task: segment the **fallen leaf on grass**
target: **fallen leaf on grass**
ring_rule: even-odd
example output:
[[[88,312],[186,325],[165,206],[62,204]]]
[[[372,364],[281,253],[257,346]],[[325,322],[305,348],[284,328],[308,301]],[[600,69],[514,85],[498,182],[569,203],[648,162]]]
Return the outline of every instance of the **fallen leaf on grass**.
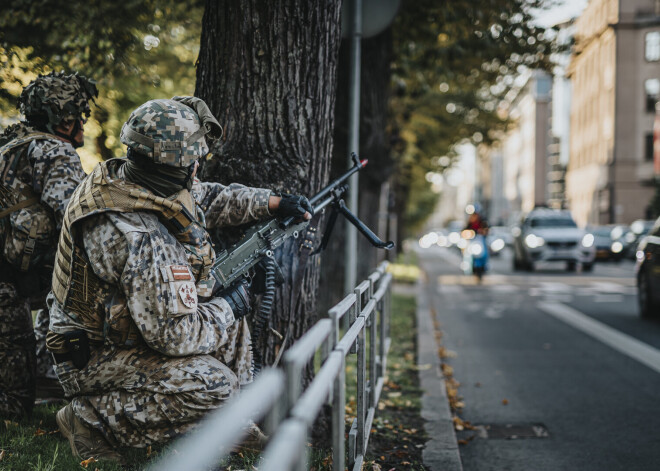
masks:
[[[413,370],[422,371],[428,370],[431,369],[432,365],[430,364],[421,364],[423,365],[413,366],[412,368]]]
[[[400,392],[389,392],[387,394],[389,398],[395,398],[400,397],[402,393]]]
[[[0,450],[0,461],[2,461],[4,459],[5,455],[5,450],[3,449],[4,450]]]
[[[7,429],[11,428],[12,427],[18,427],[19,424],[10,420],[4,420],[5,425]]]
[[[387,380],[386,382],[385,380],[385,384],[389,389],[393,389],[396,390],[401,389],[401,386],[389,380]]]
[[[152,455],[152,447],[153,446],[149,445],[146,450],[146,456],[149,457]]]
[[[90,464],[97,462],[97,460],[93,457],[86,460],[81,461],[80,464],[82,467],[87,468],[89,465]]]
[[[502,402],[503,405],[508,405],[509,401],[507,399],[503,399]]]
[[[42,428],[38,428],[34,433],[34,436],[39,436],[47,434],[47,432],[46,431],[41,429]]]

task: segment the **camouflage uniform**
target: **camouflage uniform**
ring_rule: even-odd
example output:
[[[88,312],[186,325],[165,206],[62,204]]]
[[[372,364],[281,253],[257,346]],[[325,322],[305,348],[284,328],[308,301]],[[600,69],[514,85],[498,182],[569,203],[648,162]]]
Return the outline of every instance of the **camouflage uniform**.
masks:
[[[125,180],[122,173],[123,159],[115,159],[99,165],[77,190],[68,209],[58,251],[52,294],[49,298],[51,323],[47,346],[54,352],[66,352],[62,337],[73,329],[83,330],[91,345],[89,362],[81,369],[76,368],[71,360],[57,361],[56,370],[77,419],[103,435],[111,444],[138,447],[168,440],[188,430],[210,410],[217,408],[243,385],[252,382],[250,336],[246,319],[235,320],[232,310],[223,298],[212,296],[213,279],[208,272],[215,256],[205,228],[242,224],[269,216],[269,190],[195,181],[191,191],[184,189],[170,198],[160,198],[146,189]],[[179,231],[172,228],[185,212],[192,221]],[[76,266],[84,266],[84,276],[76,275]],[[162,152],[161,159],[177,159]],[[178,129],[175,121],[167,129]]]
[[[37,326],[33,334],[30,306],[35,307],[44,306],[43,299],[33,297],[30,304],[25,296],[19,296],[17,284],[11,280],[18,275],[3,258],[1,271],[6,277],[0,284],[0,415],[30,411],[34,400],[35,368],[37,376],[55,377],[52,368],[52,360],[45,348],[45,334],[48,328],[48,314],[46,309],[39,309],[37,316]],[[85,176],[77,153],[71,144],[54,136],[47,138],[34,140],[13,150],[12,155],[2,159],[0,166],[3,184],[19,191],[24,186],[29,186],[35,194],[39,195],[41,204],[46,207],[53,216],[55,230],[60,230],[66,205],[73,192]],[[46,267],[39,275],[40,280],[50,280],[50,270]],[[16,169],[7,168],[6,163],[12,160],[18,152]],[[37,345],[38,354],[35,360],[35,333],[40,341]],[[54,249],[56,240],[53,236],[50,241]],[[8,217],[21,217],[20,211]],[[12,258],[20,258],[20,254],[8,255]],[[22,404],[21,408],[17,408],[18,403]]]
[[[54,251],[67,204],[75,189],[85,176],[76,149],[64,137],[56,135],[55,127],[65,119],[80,119],[90,111],[88,103],[97,93],[94,84],[81,76],[52,73],[38,78],[25,88],[19,100],[21,111],[29,121],[8,127],[0,137],[0,208],[10,208],[17,203],[27,203],[18,210],[7,210],[5,216],[0,219],[3,252],[0,258],[0,417],[20,415],[31,412],[35,395],[35,377],[56,379],[52,359],[44,346],[49,321],[47,309],[38,309],[36,327],[33,333],[31,309],[45,307],[45,296],[50,286]],[[31,237],[34,244],[30,251],[26,244]]]

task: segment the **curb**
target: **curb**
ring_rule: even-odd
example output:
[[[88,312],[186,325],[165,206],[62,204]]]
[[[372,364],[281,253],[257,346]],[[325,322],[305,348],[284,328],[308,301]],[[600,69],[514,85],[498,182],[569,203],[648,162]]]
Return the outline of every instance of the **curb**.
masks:
[[[423,463],[431,471],[462,471],[462,465],[444,380],[440,367],[440,360],[438,356],[438,347],[434,333],[434,326],[430,316],[430,311],[426,283],[419,280],[416,287],[417,295],[417,307],[416,311],[417,331],[417,362],[420,387],[423,391],[421,416],[426,421],[424,427],[426,432],[430,439],[425,445],[423,452]]]

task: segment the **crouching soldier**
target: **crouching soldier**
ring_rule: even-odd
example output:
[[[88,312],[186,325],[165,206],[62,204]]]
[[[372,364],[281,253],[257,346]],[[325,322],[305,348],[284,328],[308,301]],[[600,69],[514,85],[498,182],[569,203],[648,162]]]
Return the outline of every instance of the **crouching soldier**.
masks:
[[[208,153],[205,135],[217,137],[222,130],[202,100],[190,97],[149,101],[135,110],[121,129],[121,142],[128,146],[127,159],[115,159],[100,163],[75,192],[67,210],[57,252],[50,305],[51,322],[47,343],[55,358],[58,377],[71,403],[57,413],[57,423],[77,456],[121,460],[115,446],[141,447],[170,440],[191,428],[204,414],[220,406],[253,378],[250,334],[245,316],[249,310],[248,292],[242,283],[216,296],[210,271],[215,255],[206,228],[243,224],[273,215],[310,217],[311,207],[305,198],[295,197],[300,204],[283,203],[267,189],[251,188],[236,184],[200,183],[195,177],[199,159]]]
[[[94,82],[76,74],[52,73],[40,76],[25,87],[19,99],[20,109],[26,120],[7,128],[0,137],[0,417],[17,416],[31,412],[35,397],[35,381],[39,396],[62,396],[61,389],[54,372],[52,358],[44,346],[49,323],[48,311],[44,309],[46,296],[50,288],[57,237],[69,199],[76,188],[85,176],[76,149],[83,144],[83,125],[90,113],[89,101],[98,95]],[[38,309],[36,329],[33,333],[31,309]],[[37,335],[37,349],[35,358],[35,331]]]

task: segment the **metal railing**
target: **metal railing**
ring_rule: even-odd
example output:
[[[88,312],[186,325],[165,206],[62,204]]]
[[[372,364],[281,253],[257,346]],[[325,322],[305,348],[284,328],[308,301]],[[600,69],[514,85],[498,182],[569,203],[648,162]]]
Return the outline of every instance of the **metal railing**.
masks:
[[[246,433],[245,426],[249,421],[264,421],[265,430],[271,437],[262,455],[259,469],[263,471],[305,470],[308,462],[307,445],[309,431],[325,403],[332,406],[332,455],[333,471],[346,469],[345,414],[346,398],[346,356],[353,354],[357,355],[356,381],[356,417],[352,423],[348,437],[348,467],[355,471],[360,470],[366,453],[371,428],[384,382],[387,355],[390,345],[389,328],[392,276],[386,272],[387,262],[383,262],[372,274],[339,303],[329,310],[328,317],[319,321],[283,354],[283,370],[271,368],[264,369],[255,382],[206,419],[201,426],[175,444],[176,454],[165,455],[149,469],[160,470],[205,470],[228,454]],[[310,384],[302,391],[302,377],[304,369],[319,353],[321,358],[321,365]]]

